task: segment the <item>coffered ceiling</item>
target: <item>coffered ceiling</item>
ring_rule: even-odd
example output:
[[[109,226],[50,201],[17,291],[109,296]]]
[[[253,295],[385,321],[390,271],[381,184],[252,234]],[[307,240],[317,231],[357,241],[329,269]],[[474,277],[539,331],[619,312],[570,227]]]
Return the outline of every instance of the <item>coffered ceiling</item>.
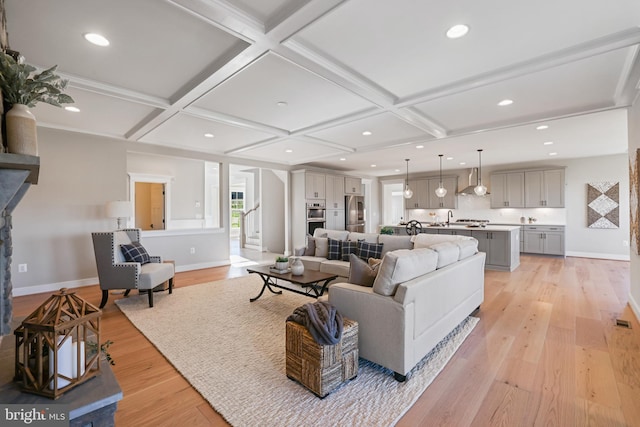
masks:
[[[57,66],[60,73],[70,80],[69,92],[80,112],[75,113],[42,104],[32,110],[42,126],[230,156],[239,164],[244,159],[262,160],[286,165],[327,167],[358,175],[385,176],[404,171],[404,158],[410,158],[412,172],[437,170],[439,153],[452,158],[443,163],[444,170],[477,165],[477,148],[483,148],[483,166],[545,160],[556,163],[569,158],[623,153],[627,148],[625,108],[638,97],[640,77],[640,2],[636,0],[542,0],[534,2],[488,0],[447,2],[403,0],[108,0],[8,0],[6,6],[10,46],[37,67]],[[111,42],[106,48],[93,45],[84,40],[84,33],[100,33]],[[468,35],[451,40],[445,33],[455,24],[468,25]],[[510,106],[497,106],[505,98],[514,101]]]

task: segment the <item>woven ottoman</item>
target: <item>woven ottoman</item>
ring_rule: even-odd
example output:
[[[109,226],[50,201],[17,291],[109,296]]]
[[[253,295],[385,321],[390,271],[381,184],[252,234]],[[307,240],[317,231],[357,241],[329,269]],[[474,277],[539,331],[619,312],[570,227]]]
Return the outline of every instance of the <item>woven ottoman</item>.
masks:
[[[358,322],[345,318],[343,318],[343,334],[340,342],[334,345],[318,345],[304,326],[291,321],[286,321],[286,373],[289,378],[297,381],[321,398],[327,395],[345,381],[356,377],[358,373]]]

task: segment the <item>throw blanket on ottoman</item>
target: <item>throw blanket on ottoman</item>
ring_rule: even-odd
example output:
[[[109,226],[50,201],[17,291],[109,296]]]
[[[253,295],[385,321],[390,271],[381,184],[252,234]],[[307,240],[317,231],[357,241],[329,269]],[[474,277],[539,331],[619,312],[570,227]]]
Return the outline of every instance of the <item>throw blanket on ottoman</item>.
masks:
[[[334,345],[340,342],[343,330],[343,320],[342,316],[335,307],[326,302],[318,302],[314,303],[308,303],[295,309],[293,313],[287,318],[287,321],[292,321],[306,327],[311,335],[318,344],[323,345]]]

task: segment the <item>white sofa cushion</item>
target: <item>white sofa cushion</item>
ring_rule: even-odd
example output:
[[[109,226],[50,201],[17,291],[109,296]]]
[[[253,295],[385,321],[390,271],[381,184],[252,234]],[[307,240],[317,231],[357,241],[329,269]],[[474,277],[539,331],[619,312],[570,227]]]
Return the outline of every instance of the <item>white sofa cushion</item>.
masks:
[[[473,239],[474,238],[469,236],[449,235],[445,235],[421,233],[411,237],[414,245],[414,249],[421,248],[429,247],[434,244],[445,242],[447,242]]]
[[[337,260],[326,260],[321,263],[319,267],[319,271],[324,273],[333,274],[346,278],[349,277],[349,273],[350,263],[345,261]]]
[[[413,249],[415,250],[402,249],[390,252],[385,255],[379,268],[378,274],[374,282],[373,291],[381,295],[390,296],[394,295],[399,284],[435,270],[438,262],[438,254],[434,251],[428,248]]]
[[[349,234],[349,231],[343,230],[330,230],[322,228],[318,228],[314,230],[313,237],[328,237],[337,240],[346,240]]]
[[[469,240],[460,240],[453,242],[460,248],[459,260],[461,260],[472,256],[478,252],[478,240],[474,238]]]
[[[327,258],[322,257],[310,256],[299,256],[306,270],[308,270],[319,271],[320,269],[321,263],[329,261],[327,259]]]
[[[441,268],[456,262],[459,260],[460,249],[455,243],[451,242],[444,242],[431,245],[430,248],[438,253],[437,269]]]
[[[378,238],[378,242],[383,244],[382,253],[382,257],[388,252],[394,251],[400,249],[413,249],[413,243],[410,235],[403,236],[387,235],[381,234]]]
[[[348,236],[348,240],[356,242],[362,240],[369,243],[379,243],[379,239],[378,234],[374,233],[366,233],[354,232],[350,232]]]

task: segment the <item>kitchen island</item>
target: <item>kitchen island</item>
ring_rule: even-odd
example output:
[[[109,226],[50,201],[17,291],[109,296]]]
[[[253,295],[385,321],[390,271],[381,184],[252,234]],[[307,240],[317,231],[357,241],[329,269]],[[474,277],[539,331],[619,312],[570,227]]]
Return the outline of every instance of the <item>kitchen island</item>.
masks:
[[[487,225],[480,227],[456,224],[446,225],[433,225],[430,223],[421,223],[422,227],[421,233],[459,235],[471,236],[478,240],[478,250],[486,253],[486,258],[485,269],[503,271],[513,271],[520,265],[520,226],[500,225]],[[388,227],[394,230],[394,234],[399,235],[407,235],[405,225],[387,225],[382,227]]]

